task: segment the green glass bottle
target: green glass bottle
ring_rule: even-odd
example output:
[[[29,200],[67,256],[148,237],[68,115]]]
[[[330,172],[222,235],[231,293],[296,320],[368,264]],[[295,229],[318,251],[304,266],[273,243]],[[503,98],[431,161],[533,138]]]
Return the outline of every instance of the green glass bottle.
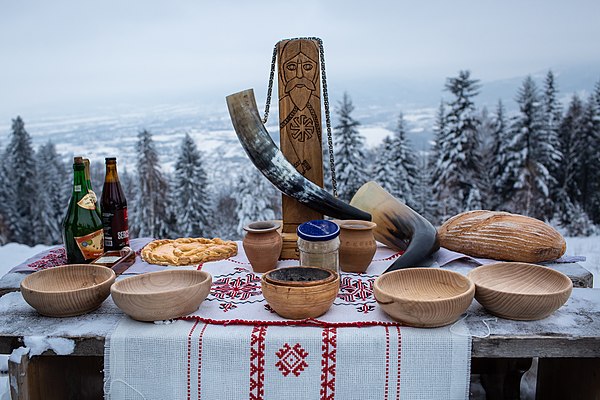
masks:
[[[96,203],[96,211],[101,219],[102,219],[102,215],[100,206],[100,202],[99,202],[96,194],[93,190],[92,181],[91,183],[90,163],[89,159],[85,158],[83,160],[85,167],[85,176],[86,182],[88,186],[88,193],[91,193],[94,198],[94,200]]]
[[[63,221],[63,240],[66,250],[68,263],[72,264],[79,263],[87,263],[103,254],[103,227],[101,219],[98,214],[96,208],[96,198],[90,193],[85,174],[85,165],[82,157],[75,157],[73,167],[74,172],[73,189],[66,216]]]

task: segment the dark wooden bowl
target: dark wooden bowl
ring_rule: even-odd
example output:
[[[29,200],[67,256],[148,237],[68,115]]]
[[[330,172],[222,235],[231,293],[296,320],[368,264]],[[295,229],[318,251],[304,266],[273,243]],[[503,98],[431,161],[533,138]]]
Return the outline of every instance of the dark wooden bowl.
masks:
[[[265,281],[274,285],[278,285],[298,287],[304,287],[320,285],[330,282],[336,279],[336,273],[327,269],[317,267],[303,266],[291,267],[277,269],[267,272],[264,276]]]

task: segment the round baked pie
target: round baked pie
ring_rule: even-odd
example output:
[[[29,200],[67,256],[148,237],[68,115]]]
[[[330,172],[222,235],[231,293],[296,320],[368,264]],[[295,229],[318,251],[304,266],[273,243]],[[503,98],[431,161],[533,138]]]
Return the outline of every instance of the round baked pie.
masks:
[[[184,266],[225,259],[237,254],[237,244],[233,241],[226,241],[219,238],[210,239],[204,238],[179,238],[177,239],[162,239],[153,241],[144,247],[141,253],[143,260],[152,264],[163,265]]]

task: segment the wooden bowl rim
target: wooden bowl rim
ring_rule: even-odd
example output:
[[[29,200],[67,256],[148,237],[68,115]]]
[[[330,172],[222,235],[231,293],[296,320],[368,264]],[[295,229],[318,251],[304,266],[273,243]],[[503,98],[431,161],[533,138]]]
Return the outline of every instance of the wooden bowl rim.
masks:
[[[334,220],[339,225],[340,229],[343,229],[357,231],[373,230],[377,227],[376,223],[372,221],[360,220]],[[349,225],[363,225],[360,227],[348,226]]]
[[[476,287],[498,293],[510,295],[516,295],[526,297],[534,297],[556,295],[563,294],[571,290],[572,290],[573,284],[570,278],[564,274],[553,269],[543,266],[529,263],[517,262],[498,262],[496,263],[482,265],[472,270],[468,273],[469,278],[475,283]],[[490,287],[476,282],[477,271],[483,271],[489,269],[494,269],[505,268],[507,264],[517,266],[520,268],[527,268],[536,271],[550,271],[550,273],[560,277],[565,282],[565,288],[554,291],[548,291],[541,293],[526,293],[514,291],[501,290],[499,289]]]
[[[66,264],[59,266],[50,268],[34,272],[23,279],[20,284],[21,290],[22,291],[26,290],[34,293],[45,294],[62,294],[83,292],[106,284],[115,280],[116,276],[115,272],[111,269],[103,266],[92,264]],[[73,266],[83,269],[89,268],[89,270],[95,270],[109,273],[106,279],[96,285],[68,290],[46,290],[33,288],[29,285],[30,281],[34,279],[34,276],[38,277],[41,275],[50,275],[55,274],[59,271],[65,269],[72,269]]]
[[[205,285],[209,282],[212,284],[212,275],[206,271],[198,270],[166,270],[164,271],[158,271],[145,273],[129,277],[115,282],[111,287],[111,294],[117,293],[115,294],[130,296],[142,296],[177,293],[192,288]],[[188,274],[191,273],[197,274],[199,273],[205,275],[205,277],[202,281],[186,287],[148,292],[133,292],[120,289],[119,286],[123,286],[122,282],[130,280],[141,280],[143,276],[155,275],[175,275]]]
[[[418,302],[427,303],[444,302],[453,300],[457,300],[463,297],[469,296],[475,292],[475,284],[470,278],[460,273],[446,269],[427,267],[416,267],[412,268],[409,268],[392,271],[381,275],[374,281],[374,288],[391,298],[395,302],[399,301]],[[412,297],[402,297],[395,294],[391,294],[387,291],[383,290],[380,285],[382,279],[384,279],[385,275],[407,273],[407,271],[427,271],[430,270],[435,270],[440,272],[443,274],[448,274],[457,276],[461,279],[466,281],[469,285],[467,290],[459,294],[453,296],[436,299],[423,299]]]
[[[335,281],[336,276],[340,276],[336,272],[325,268],[310,266],[287,266],[289,267],[278,268],[264,273],[262,279],[269,283],[273,285],[291,287],[307,287],[316,286]],[[271,273],[288,268],[300,268],[321,270],[325,271],[329,273],[328,277],[320,280],[314,281],[286,281],[275,279],[271,277]]]

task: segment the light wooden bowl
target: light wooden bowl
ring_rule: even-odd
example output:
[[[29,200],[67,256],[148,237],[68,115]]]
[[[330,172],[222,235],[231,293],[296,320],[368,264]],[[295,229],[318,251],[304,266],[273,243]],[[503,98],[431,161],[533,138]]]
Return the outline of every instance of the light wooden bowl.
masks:
[[[317,267],[301,266],[299,267],[292,267],[280,268],[270,271],[264,275],[264,279],[269,283],[276,285],[295,286],[303,286],[301,287],[321,285],[332,281],[337,278],[337,274],[330,270]]]
[[[321,316],[330,308],[338,294],[340,283],[339,275],[334,272],[334,280],[315,285],[297,286],[293,283],[287,286],[284,282],[274,284],[267,280],[269,273],[263,275],[261,282],[262,291],[265,298],[273,310],[279,315],[285,318],[292,319],[298,319],[315,318]]]
[[[515,320],[535,320],[547,317],[564,304],[568,299],[572,291],[573,282],[565,275],[552,269],[534,264],[507,262],[500,262],[481,266],[469,272],[468,276],[476,284],[476,292],[475,297],[489,312],[500,317]]]
[[[386,273],[377,278],[374,283],[374,296],[383,311],[395,320],[407,325],[417,327],[438,327],[453,323],[465,312],[471,303],[475,292],[475,286],[468,278],[456,272],[437,268],[409,268]]]
[[[42,315],[53,317],[69,317],[88,313],[98,308],[110,293],[110,288],[115,280],[115,272],[107,267],[88,264],[70,264],[36,272],[26,277],[20,284],[21,292],[25,300]]]
[[[117,281],[111,288],[111,295],[116,305],[132,318],[141,321],[155,321],[172,319],[186,315],[195,311],[209,294],[212,282],[212,276],[205,271],[189,270],[168,270],[143,274]]]

